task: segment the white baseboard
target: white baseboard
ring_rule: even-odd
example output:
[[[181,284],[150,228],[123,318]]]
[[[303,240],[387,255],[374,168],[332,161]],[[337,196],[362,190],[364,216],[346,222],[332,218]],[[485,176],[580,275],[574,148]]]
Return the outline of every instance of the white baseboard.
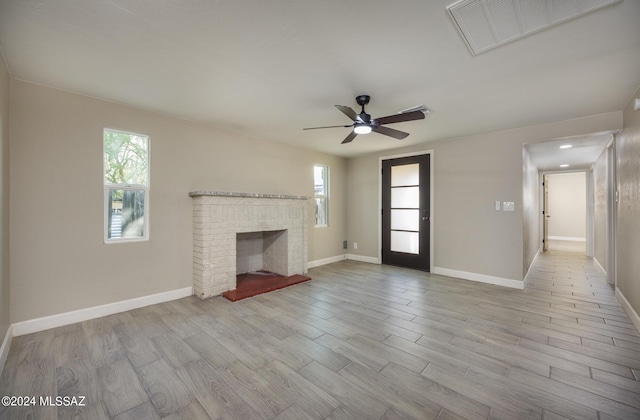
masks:
[[[308,262],[308,267],[309,269],[320,266],[337,262],[342,261],[346,259],[368,263],[377,264],[382,264],[378,258],[358,255],[352,254],[345,254],[332,257],[316,260]]]
[[[118,313],[147,306],[153,304],[174,300],[189,296],[193,294],[193,287],[189,287],[180,289],[108,304],[73,311],[16,323],[12,324],[13,332],[13,336],[19,336],[71,324]]]
[[[606,271],[596,258],[594,256],[593,260],[596,266],[602,275],[606,277],[607,276],[607,272]]]
[[[432,273],[442,275],[470,280],[513,288],[520,289],[524,289],[524,282],[522,281],[496,277],[473,273],[436,267],[435,266]],[[376,257],[372,257],[353,254],[347,254],[345,259],[374,264],[381,264],[381,260]],[[326,264],[342,260],[341,256],[319,260],[321,262],[327,261]],[[323,264],[311,265],[316,263],[316,261],[308,263],[310,268]],[[534,260],[538,257],[539,251]]]
[[[496,285],[518,289],[524,289],[524,281],[504,278],[457,270],[447,269],[449,268],[434,267],[433,273],[435,274],[458,278]]]
[[[640,316],[631,305],[630,303],[622,293],[617,286],[615,289],[615,294],[619,302],[627,314],[637,330],[640,332]]]
[[[14,326],[10,325],[7,331],[1,346],[0,349],[0,374],[2,373],[4,366],[8,356],[13,335],[13,327]]]
[[[380,258],[364,256],[352,254],[347,254],[347,259],[357,261],[369,263],[374,264],[381,264],[381,261],[378,259]]]
[[[523,281],[523,289],[527,281],[528,281],[531,274],[531,270],[535,265],[537,260],[541,253],[541,251],[539,248],[538,250],[528,269]]]
[[[551,240],[569,241],[582,242],[586,242],[586,238],[582,237],[573,237],[553,236],[549,236],[548,239]]]
[[[339,255],[322,259],[311,261],[310,260],[307,264],[309,269],[336,262],[345,260],[347,257],[344,253],[343,255]]]

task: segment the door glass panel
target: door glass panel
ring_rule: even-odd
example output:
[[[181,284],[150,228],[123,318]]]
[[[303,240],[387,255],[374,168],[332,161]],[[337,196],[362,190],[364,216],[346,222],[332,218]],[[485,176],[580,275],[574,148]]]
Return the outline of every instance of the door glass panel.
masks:
[[[397,187],[391,189],[391,208],[419,208],[419,187]]]
[[[391,231],[391,238],[390,250],[396,252],[400,252],[414,254],[419,254],[419,232],[414,232]]]
[[[402,186],[412,186],[419,185],[419,166],[421,165],[417,164],[399,165],[391,167],[391,187]]]
[[[419,210],[405,210],[391,209],[391,230],[402,230],[419,231]]]

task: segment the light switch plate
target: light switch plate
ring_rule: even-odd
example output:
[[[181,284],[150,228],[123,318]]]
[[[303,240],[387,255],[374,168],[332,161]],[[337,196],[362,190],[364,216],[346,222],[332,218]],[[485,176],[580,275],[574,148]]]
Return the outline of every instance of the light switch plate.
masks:
[[[515,211],[515,203],[513,202],[503,202],[503,211]]]
[[[496,211],[500,211],[501,209],[501,202],[499,201],[495,201],[495,209]]]

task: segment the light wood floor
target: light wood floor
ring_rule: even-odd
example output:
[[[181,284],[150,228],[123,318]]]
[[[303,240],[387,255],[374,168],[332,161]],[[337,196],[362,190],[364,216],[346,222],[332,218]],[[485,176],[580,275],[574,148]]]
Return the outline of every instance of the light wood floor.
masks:
[[[56,407],[0,408],[0,418],[66,419],[70,418],[167,419],[401,419],[640,419],[640,337],[592,262],[581,253],[553,249],[538,259],[534,277],[524,291],[486,285],[399,268],[346,261],[309,270],[313,280],[287,289],[233,303],[218,297],[203,302],[191,297],[26,336],[15,337],[0,382],[1,395],[44,396],[86,396],[86,408]]]

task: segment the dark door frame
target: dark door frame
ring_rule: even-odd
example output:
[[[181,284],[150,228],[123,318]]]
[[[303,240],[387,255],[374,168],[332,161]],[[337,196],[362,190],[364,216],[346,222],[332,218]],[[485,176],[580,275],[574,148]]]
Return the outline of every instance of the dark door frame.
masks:
[[[423,150],[420,151],[384,156],[379,157],[378,168],[378,210],[377,208],[378,218],[377,228],[378,236],[378,263],[382,264],[382,216],[381,212],[382,208],[382,162],[386,160],[423,155],[429,155],[430,169],[430,207],[429,211],[431,227],[429,241],[429,260],[430,266],[429,271],[433,274],[434,262],[434,236],[435,224],[434,199],[434,150]]]

